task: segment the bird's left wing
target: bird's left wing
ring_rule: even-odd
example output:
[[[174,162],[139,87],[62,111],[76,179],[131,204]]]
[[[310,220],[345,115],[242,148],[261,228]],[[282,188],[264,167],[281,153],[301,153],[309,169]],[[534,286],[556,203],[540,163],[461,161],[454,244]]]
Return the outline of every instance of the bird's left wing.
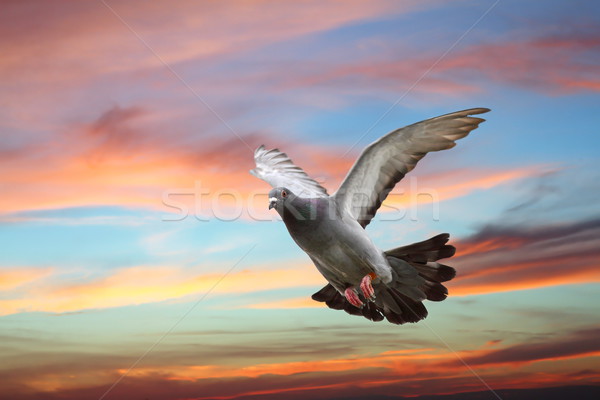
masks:
[[[455,146],[455,141],[466,136],[480,124],[484,119],[468,116],[488,112],[488,108],[474,108],[444,115],[413,124],[389,133],[367,147],[356,161],[338,190],[333,196],[339,208],[343,210],[354,218],[364,227],[369,223],[382,203],[398,181],[414,168],[418,161],[429,152],[442,150],[451,148]]]
[[[262,145],[255,150],[254,159],[255,157],[256,168],[250,171],[251,174],[267,182],[273,187],[285,187],[292,191],[295,195],[303,197],[328,197],[327,190],[306,174],[300,167],[296,166],[286,154],[276,149],[267,150]]]

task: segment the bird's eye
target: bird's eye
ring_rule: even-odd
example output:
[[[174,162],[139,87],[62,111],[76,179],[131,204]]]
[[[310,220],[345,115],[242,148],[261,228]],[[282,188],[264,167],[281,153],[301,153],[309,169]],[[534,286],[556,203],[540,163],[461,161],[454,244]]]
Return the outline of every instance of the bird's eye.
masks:
[[[285,198],[287,197],[287,193],[284,189],[281,193],[282,197]]]

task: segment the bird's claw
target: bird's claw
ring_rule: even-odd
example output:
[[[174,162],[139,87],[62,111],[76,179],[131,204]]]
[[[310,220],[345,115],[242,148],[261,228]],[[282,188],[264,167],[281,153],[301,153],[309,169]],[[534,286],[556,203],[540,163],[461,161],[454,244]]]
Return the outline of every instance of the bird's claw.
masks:
[[[372,280],[377,277],[374,273],[370,273],[363,277],[359,286],[363,296],[366,302],[372,302],[376,299],[374,289],[372,285]],[[350,287],[345,290],[344,294],[349,303],[358,308],[361,308],[365,306],[359,295],[354,287]]]
[[[360,284],[360,287],[362,292],[364,296],[367,301],[371,301],[375,300],[375,292],[371,282],[373,282],[371,281],[377,277],[374,273],[370,273],[363,277],[363,278]]]
[[[364,304],[360,299],[354,288],[350,287],[346,289],[344,294],[347,300],[354,306],[358,308],[363,308]]]

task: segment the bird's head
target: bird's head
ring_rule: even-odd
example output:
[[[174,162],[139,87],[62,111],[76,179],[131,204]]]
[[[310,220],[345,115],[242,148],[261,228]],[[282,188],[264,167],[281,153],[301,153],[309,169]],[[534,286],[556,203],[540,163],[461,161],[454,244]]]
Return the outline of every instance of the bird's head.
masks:
[[[288,201],[293,197],[293,193],[288,189],[284,187],[273,188],[269,193],[269,209],[276,207],[283,207],[286,203]]]

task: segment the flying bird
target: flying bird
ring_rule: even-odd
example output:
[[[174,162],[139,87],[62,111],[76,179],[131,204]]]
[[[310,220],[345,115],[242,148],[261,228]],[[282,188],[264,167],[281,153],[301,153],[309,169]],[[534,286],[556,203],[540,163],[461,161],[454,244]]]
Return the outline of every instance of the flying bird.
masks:
[[[328,307],[376,321],[385,319],[394,324],[414,323],[428,316],[423,300],[442,301],[448,296],[448,289],[441,283],[455,278],[454,268],[438,263],[439,259],[453,257],[456,248],[448,244],[449,234],[441,234],[424,241],[384,251],[375,246],[365,229],[391,190],[428,152],[444,150],[455,146],[455,141],[466,136],[485,119],[470,116],[489,112],[488,108],[474,108],[444,115],[416,123],[393,131],[366,147],[352,167],[339,188],[333,195],[328,195],[327,190],[311,178],[284,153],[276,149],[268,150],[263,146],[257,148],[254,155],[256,166],[250,173],[270,184],[273,188],[269,193],[269,209],[276,208],[295,243],[309,256],[319,271],[329,283],[311,297],[314,301],[325,302]]]

